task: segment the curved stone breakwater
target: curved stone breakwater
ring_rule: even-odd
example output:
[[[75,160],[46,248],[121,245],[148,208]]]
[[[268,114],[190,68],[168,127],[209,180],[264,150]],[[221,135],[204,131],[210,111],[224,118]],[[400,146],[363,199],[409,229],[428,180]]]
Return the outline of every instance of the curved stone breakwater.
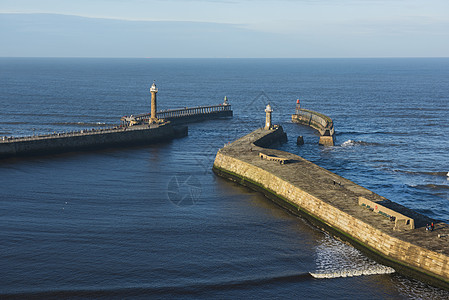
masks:
[[[271,130],[259,129],[235,141],[219,150],[216,156],[213,169],[216,174],[262,192],[273,201],[294,213],[303,216],[314,224],[344,239],[385,265],[392,267],[398,272],[449,290],[449,225],[442,222],[435,221],[380,196],[348,180],[322,168],[296,155],[282,151],[264,148],[275,142],[287,138],[281,126]],[[396,213],[396,217],[405,216],[414,222],[414,226],[398,226],[395,217],[379,210],[383,206]],[[426,230],[426,225],[434,221],[436,226],[433,231]],[[283,164],[263,157],[278,157],[283,159]],[[373,208],[366,206],[366,201],[359,201],[362,197],[377,207]]]
[[[298,123],[304,125],[309,126],[315,129],[320,133],[320,137],[319,144],[325,146],[334,146],[335,142],[334,134],[335,134],[333,122],[331,118],[327,116],[317,112],[309,110],[303,109],[296,109],[295,114],[292,115],[292,122]]]

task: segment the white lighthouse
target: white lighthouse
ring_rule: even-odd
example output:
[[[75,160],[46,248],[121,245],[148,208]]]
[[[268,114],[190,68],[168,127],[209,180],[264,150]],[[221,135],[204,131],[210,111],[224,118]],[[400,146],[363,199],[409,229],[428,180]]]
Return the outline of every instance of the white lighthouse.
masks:
[[[270,130],[272,127],[271,118],[271,114],[273,110],[272,109],[269,103],[266,107],[265,111],[266,113],[266,120],[264,129],[266,130]]]
[[[150,119],[150,123],[154,123],[157,122],[157,106],[156,101],[157,103],[156,97],[157,97],[156,95],[158,91],[158,90],[154,81],[150,89],[151,95],[151,110]]]

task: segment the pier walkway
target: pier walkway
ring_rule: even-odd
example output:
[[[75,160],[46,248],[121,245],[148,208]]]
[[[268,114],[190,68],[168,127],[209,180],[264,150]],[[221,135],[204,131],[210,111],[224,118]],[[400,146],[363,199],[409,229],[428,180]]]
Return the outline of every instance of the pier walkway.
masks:
[[[205,106],[201,106],[188,108],[159,111],[157,113],[157,118],[165,120],[170,121],[177,124],[184,123],[196,122],[204,120],[211,119],[226,117],[231,117],[233,113],[232,109],[230,104],[219,104],[221,105]],[[133,116],[137,122],[148,122],[150,115],[149,113]]]
[[[336,234],[372,255],[381,262],[391,266],[400,273],[412,276],[444,288],[449,289],[449,225],[442,222],[438,222],[384,198],[353,182],[320,167],[296,155],[287,152],[265,148],[285,135],[281,127],[271,130],[259,129],[222,148],[217,153],[213,168],[215,173],[219,175],[262,192],[275,202],[295,213],[300,214],[319,226]],[[269,157],[280,157],[285,159],[285,164],[260,158],[260,152]],[[413,220],[414,223],[400,224],[393,219],[392,214],[398,218],[405,217],[404,221]],[[432,231],[426,230],[426,224],[430,224],[433,220],[436,228]],[[391,215],[379,213],[380,208]],[[377,207],[370,209],[367,204]]]
[[[116,127],[104,129],[94,129],[34,136],[22,137],[5,137],[0,140],[0,159],[12,157],[25,156],[45,155],[55,153],[71,152],[76,151],[114,147],[125,147],[137,145],[144,145],[185,136],[189,133],[186,126],[173,126],[169,123],[162,124],[140,125],[129,127]]]
[[[0,159],[17,156],[26,156],[91,149],[152,143],[157,141],[170,139],[187,135],[187,127],[181,124],[204,121],[204,120],[221,118],[232,117],[233,113],[231,105],[226,102],[221,105],[207,106],[161,111],[157,113],[158,123],[150,122],[151,117],[151,113],[121,118],[122,124],[114,127],[98,129],[86,129],[78,131],[64,132],[34,136],[16,137],[7,137],[5,136],[0,138]]]

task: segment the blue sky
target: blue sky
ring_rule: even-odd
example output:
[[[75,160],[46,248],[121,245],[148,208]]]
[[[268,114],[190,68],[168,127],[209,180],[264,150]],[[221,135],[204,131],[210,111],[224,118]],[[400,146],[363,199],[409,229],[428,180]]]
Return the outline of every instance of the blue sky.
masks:
[[[260,0],[108,0],[0,0],[0,37],[6,47],[0,47],[0,56],[113,57],[449,57],[449,0]]]

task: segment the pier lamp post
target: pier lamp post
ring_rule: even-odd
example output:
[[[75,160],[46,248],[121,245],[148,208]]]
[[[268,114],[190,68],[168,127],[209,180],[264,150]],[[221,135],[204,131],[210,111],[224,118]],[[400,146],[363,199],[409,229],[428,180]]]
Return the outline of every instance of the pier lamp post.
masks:
[[[272,109],[269,103],[266,107],[265,111],[266,113],[266,120],[264,129],[266,130],[270,130],[272,126],[271,121],[271,115],[273,110]]]
[[[154,81],[150,89],[151,95],[151,108],[150,123],[154,123],[158,121],[157,116],[157,112],[156,95],[158,91],[158,90]]]

